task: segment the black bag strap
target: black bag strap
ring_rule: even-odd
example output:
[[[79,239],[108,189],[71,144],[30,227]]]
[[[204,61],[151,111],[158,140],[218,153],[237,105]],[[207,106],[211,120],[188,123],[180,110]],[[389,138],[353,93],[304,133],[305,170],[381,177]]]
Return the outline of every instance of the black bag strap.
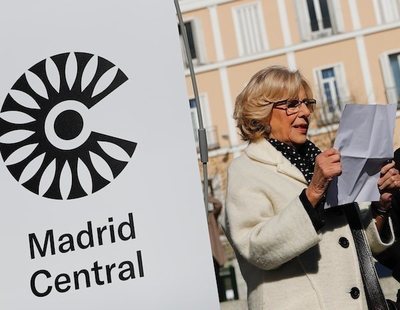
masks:
[[[359,214],[359,207],[357,203],[350,203],[342,206],[343,210],[346,215],[353,237],[358,257],[367,303],[370,310],[388,310],[389,308],[381,288],[372,258],[372,254],[364,234],[362,225]]]

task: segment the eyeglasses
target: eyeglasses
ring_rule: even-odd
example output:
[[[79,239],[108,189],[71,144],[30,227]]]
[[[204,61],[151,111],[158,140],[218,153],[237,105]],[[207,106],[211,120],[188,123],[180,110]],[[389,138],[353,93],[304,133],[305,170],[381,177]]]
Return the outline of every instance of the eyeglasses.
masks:
[[[313,113],[315,108],[316,103],[316,99],[305,99],[301,100],[297,99],[286,99],[281,101],[273,102],[268,102],[268,104],[273,104],[276,109],[286,110],[287,115],[291,115],[299,112],[301,104],[303,104],[304,103],[310,112]]]

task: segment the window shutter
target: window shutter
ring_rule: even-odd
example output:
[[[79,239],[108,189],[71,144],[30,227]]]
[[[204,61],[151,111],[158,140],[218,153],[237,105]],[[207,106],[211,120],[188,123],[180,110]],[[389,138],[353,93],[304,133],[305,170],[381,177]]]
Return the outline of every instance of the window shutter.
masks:
[[[345,104],[349,103],[351,99],[350,96],[349,89],[348,89],[346,80],[343,66],[341,64],[334,66],[334,71],[337,83],[338,89],[338,94],[340,102],[339,102],[341,110],[343,110]]]
[[[300,35],[303,41],[307,41],[311,40],[310,20],[307,7],[306,0],[292,0],[295,4],[296,10],[299,29]]]
[[[330,0],[329,2],[328,0],[328,5],[330,13],[333,30],[334,33],[343,33],[344,31],[344,23],[342,11],[341,4],[339,0]]]
[[[191,24],[192,30],[193,39],[194,47],[196,51],[197,61],[198,64],[202,64],[206,63],[207,59],[206,58],[206,53],[205,49],[203,36],[201,24],[200,20],[196,18],[196,19],[191,20]]]
[[[382,18],[386,24],[387,23],[393,22],[399,19],[399,4],[397,0],[380,0],[380,9],[382,17]]]
[[[267,43],[264,23],[261,6],[259,2],[247,4],[232,8],[233,17],[238,49],[240,56],[255,54],[266,50],[268,45]]]

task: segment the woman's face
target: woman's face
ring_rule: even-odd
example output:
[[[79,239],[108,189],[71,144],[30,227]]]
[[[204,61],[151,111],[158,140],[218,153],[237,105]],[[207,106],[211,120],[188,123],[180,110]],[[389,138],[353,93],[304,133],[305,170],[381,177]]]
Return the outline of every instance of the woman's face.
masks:
[[[280,106],[272,109],[269,123],[271,127],[270,138],[273,138],[292,146],[297,146],[301,145],[305,143],[309,124],[309,118],[311,113],[305,104],[301,104],[298,112],[287,116],[287,111]],[[297,99],[301,100],[306,99],[305,91],[301,89],[298,95]]]

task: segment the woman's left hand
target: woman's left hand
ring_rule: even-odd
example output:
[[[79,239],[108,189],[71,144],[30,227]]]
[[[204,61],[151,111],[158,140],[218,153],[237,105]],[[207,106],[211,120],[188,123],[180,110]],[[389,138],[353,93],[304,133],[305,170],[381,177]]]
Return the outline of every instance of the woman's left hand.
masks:
[[[400,189],[400,175],[398,170],[394,168],[394,161],[385,165],[381,169],[381,173],[380,177],[378,181],[378,188],[381,195],[380,197],[380,201],[383,208],[390,208],[392,197],[392,191]]]

